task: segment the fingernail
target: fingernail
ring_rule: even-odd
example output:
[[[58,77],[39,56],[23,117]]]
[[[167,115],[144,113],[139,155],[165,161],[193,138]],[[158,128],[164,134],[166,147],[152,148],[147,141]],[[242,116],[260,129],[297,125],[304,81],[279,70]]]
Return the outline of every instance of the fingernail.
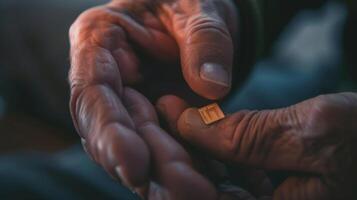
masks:
[[[95,161],[92,156],[89,152],[87,147],[87,143],[85,139],[81,138],[81,141],[83,149],[85,152],[89,157],[92,161]]]
[[[189,109],[184,112],[183,117],[182,115],[185,125],[189,128],[195,128],[195,127],[203,125],[204,123],[200,116],[199,115],[197,110],[193,109]]]
[[[129,182],[128,181],[125,177],[124,175],[121,167],[117,166],[116,168],[115,166],[115,171],[117,175],[118,179],[119,178],[123,185],[130,188]]]
[[[213,63],[204,63],[206,64],[202,65],[200,73],[201,78],[207,81],[226,87],[229,87],[230,85],[230,76],[225,68],[221,65]]]

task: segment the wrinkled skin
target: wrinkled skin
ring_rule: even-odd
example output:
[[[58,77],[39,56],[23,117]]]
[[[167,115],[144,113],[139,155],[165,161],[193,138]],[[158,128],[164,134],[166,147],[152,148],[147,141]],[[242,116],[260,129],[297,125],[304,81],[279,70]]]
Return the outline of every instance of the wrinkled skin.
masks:
[[[280,170],[294,172],[274,192],[273,199],[353,199],[353,188],[356,178],[356,121],[357,115],[356,94],[338,94],[319,97],[288,108],[269,111],[240,111],[211,126],[204,126],[195,109],[184,110],[188,107],[186,103],[174,96],[160,97],[168,92],[178,94],[190,104],[198,97],[188,93],[192,90],[200,96],[209,99],[218,99],[224,97],[230,90],[234,42],[237,32],[237,20],[236,13],[229,1],[220,0],[116,0],[106,5],[86,11],[79,17],[70,29],[72,67],[69,77],[71,88],[71,110],[74,122],[81,137],[84,147],[90,156],[97,162],[114,178],[120,179],[122,183],[146,199],[255,199],[240,188],[217,187],[193,166],[193,159],[181,145],[159,126],[156,113],[151,103],[159,98],[158,109],[166,117],[174,132],[177,128],[183,138],[222,160],[265,170]],[[200,68],[206,63],[213,63],[223,68],[226,73],[220,71],[218,79],[213,80],[201,73]],[[263,184],[263,191],[268,190],[270,184]],[[263,196],[270,192],[259,192],[255,196]],[[268,181],[262,174],[260,180]]]
[[[145,199],[227,199],[233,193],[237,196],[248,195],[243,190],[236,188],[217,187],[193,167],[192,159],[183,147],[174,140],[159,126],[156,112],[151,103],[168,91],[181,92],[183,97],[190,102],[200,96],[206,99],[218,99],[223,97],[230,91],[233,56],[233,44],[237,29],[237,18],[235,9],[228,0],[117,0],[105,5],[88,10],[81,15],[72,26],[70,30],[71,54],[71,69],[69,76],[71,90],[71,100],[70,107],[74,123],[82,139],[83,146],[92,159],[101,165],[108,173]],[[180,111],[185,105],[176,102],[168,111]],[[185,95],[192,91],[199,95]]]
[[[187,99],[185,95],[192,91],[205,98],[212,99],[218,99],[223,97],[229,92],[231,85],[231,77],[233,57],[233,46],[237,33],[237,14],[235,8],[229,1],[213,0],[199,1],[179,0],[117,0],[103,6],[91,9],[82,14],[72,26],[70,31],[72,67],[70,78],[72,85],[83,85],[90,81],[110,84],[113,88],[120,89],[121,85],[135,87],[145,93],[144,95],[152,100],[159,97],[163,94],[171,94],[176,92]],[[210,74],[204,76],[200,70],[207,63],[220,66],[223,71],[219,70],[213,74],[222,74],[218,80],[209,80]],[[81,67],[90,65],[99,65],[108,67],[95,68]],[[117,68],[119,70],[109,69],[109,67]],[[101,82],[105,76],[107,80]]]
[[[196,108],[182,109],[183,114],[171,113],[167,115],[176,115],[180,135],[188,141],[226,162],[269,170],[278,170],[291,172],[289,177],[278,186],[272,195],[273,199],[281,199],[288,200],[293,199],[316,200],[341,199],[356,199],[357,163],[357,93],[343,93],[320,96],[290,107],[276,110],[256,111],[239,111],[210,126],[206,126],[202,121]],[[171,102],[167,101],[166,106]]]

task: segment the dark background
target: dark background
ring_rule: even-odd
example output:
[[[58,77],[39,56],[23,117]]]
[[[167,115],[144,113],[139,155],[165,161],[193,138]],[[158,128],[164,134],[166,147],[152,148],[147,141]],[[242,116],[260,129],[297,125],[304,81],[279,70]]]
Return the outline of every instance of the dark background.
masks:
[[[0,0],[0,155],[16,151],[31,151],[36,150],[48,152],[55,152],[77,143],[79,139],[72,125],[68,107],[69,97],[69,90],[67,80],[67,75],[69,68],[69,52],[68,29],[79,14],[90,7],[108,2],[104,0]],[[266,2],[264,16],[267,23],[264,34],[266,40],[265,57],[258,62],[249,80],[242,90],[236,92],[227,108],[231,110],[251,108],[253,109],[270,108],[288,105],[324,92],[333,92],[341,90],[351,90],[355,87],[351,81],[354,76],[357,80],[355,62],[355,26],[356,22],[355,13],[350,11],[347,21],[343,20],[335,25],[337,32],[332,34],[330,30],[325,27],[325,18],[334,18],[334,13],[338,17],[341,10],[338,4],[323,8],[318,0],[301,13],[296,10],[307,2],[275,1],[274,5]],[[315,43],[307,46],[302,45],[292,48],[288,44],[308,43],[309,39]],[[318,52],[325,52],[324,44],[329,42],[328,48],[334,50],[323,56]],[[325,43],[316,41],[325,36],[329,38],[329,33],[332,37]],[[292,100],[284,97],[293,97],[292,91],[303,94]],[[304,35],[305,29],[312,34]],[[308,58],[303,54],[310,51]],[[238,106],[233,102],[242,102]],[[295,15],[302,15],[294,20]],[[349,11],[345,8],[343,12]],[[283,12],[272,12],[278,10]]]

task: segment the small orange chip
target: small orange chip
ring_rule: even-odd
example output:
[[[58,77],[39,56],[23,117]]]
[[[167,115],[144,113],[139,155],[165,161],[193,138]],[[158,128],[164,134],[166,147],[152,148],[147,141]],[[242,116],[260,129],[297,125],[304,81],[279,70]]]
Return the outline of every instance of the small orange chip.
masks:
[[[207,125],[211,124],[224,118],[225,118],[225,116],[224,114],[217,103],[216,103],[206,106],[199,109],[198,110],[201,116],[201,117],[205,123]]]

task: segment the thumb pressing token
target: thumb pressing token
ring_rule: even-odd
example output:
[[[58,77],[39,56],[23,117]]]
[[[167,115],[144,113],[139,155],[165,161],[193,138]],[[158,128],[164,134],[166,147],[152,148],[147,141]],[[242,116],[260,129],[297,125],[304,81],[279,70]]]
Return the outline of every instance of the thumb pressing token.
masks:
[[[198,110],[202,119],[206,125],[208,125],[218,121],[224,118],[225,118],[225,116],[223,112],[217,103],[216,103],[206,106],[199,109]]]

